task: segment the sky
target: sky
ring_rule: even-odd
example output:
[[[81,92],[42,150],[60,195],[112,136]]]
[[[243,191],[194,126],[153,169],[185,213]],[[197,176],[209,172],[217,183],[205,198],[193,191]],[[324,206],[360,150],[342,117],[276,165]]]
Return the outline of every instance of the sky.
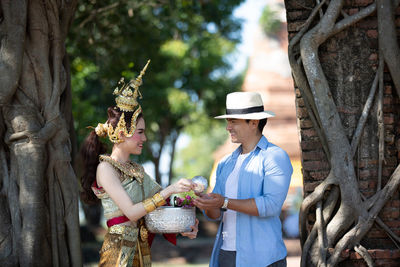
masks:
[[[242,72],[246,67],[248,58],[251,54],[253,47],[253,36],[258,26],[258,22],[264,7],[270,0],[247,0],[234,10],[233,16],[243,20],[242,29],[242,41],[237,47],[237,52],[232,55],[229,59],[232,62],[236,62],[233,65],[232,73],[236,74]],[[163,153],[161,157],[161,162],[160,171],[164,174],[168,172],[170,158],[167,153]],[[181,135],[177,142],[177,150],[184,148],[190,141],[189,136]],[[151,177],[155,177],[155,169],[153,163],[145,163],[143,166],[145,170]],[[166,188],[167,184],[166,179],[162,179],[162,186]],[[184,177],[188,179],[192,177]]]
[[[268,0],[245,0],[233,13],[234,17],[243,19],[242,30],[242,41],[237,48],[238,52],[234,56],[236,60],[233,71],[235,73],[243,71],[246,67],[248,57],[250,56],[253,48],[253,40],[255,32],[258,26],[258,22],[264,7],[268,2]]]

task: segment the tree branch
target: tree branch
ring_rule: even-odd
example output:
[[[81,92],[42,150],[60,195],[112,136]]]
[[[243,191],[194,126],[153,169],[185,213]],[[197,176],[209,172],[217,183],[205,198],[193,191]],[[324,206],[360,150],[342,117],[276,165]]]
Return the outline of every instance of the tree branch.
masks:
[[[90,13],[90,15],[79,24],[78,28],[82,28],[89,22],[93,20],[96,16],[100,14],[105,13],[114,9],[124,2],[126,2],[125,0],[121,0],[117,2],[115,2],[107,6],[101,8],[95,9]]]

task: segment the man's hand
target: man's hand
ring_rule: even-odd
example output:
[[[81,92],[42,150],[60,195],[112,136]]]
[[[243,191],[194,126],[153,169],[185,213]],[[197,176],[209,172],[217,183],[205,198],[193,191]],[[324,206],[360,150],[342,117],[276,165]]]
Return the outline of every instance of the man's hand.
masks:
[[[198,197],[193,200],[193,202],[198,208],[206,210],[217,209],[219,210],[223,205],[224,201],[224,197],[219,194],[209,193],[211,194],[202,194]]]

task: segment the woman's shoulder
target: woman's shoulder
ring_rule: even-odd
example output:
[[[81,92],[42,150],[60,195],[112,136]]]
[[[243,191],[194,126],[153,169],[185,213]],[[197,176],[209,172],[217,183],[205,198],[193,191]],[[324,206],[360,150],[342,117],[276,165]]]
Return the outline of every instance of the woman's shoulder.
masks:
[[[102,161],[98,164],[96,174],[97,179],[102,179],[102,177],[107,177],[111,176],[119,178],[117,177],[119,176],[118,174],[114,167],[110,163],[105,161]]]
[[[104,161],[100,161],[97,167],[97,172],[105,170],[114,170],[114,167],[108,162]]]

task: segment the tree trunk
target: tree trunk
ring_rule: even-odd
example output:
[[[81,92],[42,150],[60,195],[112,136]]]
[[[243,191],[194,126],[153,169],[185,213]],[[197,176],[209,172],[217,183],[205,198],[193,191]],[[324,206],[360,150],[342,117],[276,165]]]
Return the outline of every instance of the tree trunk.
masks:
[[[374,249],[394,249],[398,244],[400,237],[386,224],[396,219],[397,213],[384,212],[389,208],[398,200],[397,192],[400,182],[400,168],[396,143],[396,127],[399,121],[398,95],[391,93],[399,90],[399,53],[394,12],[398,2],[388,0],[347,2],[343,0],[320,1],[314,2],[298,0],[287,0],[285,3],[287,10],[289,37],[289,60],[297,89],[298,116],[300,120],[305,196],[300,213],[300,234],[302,249],[301,266],[336,266],[346,259],[343,252],[348,249],[353,250],[370,266],[374,264],[390,265],[391,262],[375,260]],[[384,230],[383,237],[394,243],[377,242],[377,230],[373,228],[375,222]],[[390,73],[384,71],[385,62]],[[344,265],[352,261],[352,255]],[[375,232],[368,236],[370,229]]]
[[[57,1],[53,0],[1,0],[1,20],[0,25],[1,37],[0,60],[1,82],[0,101],[1,107],[0,132],[2,139],[0,151],[1,188],[0,223],[0,266],[81,266],[81,259],[78,212],[78,190],[77,180],[71,165],[71,148],[70,135],[72,119],[71,113],[70,78],[69,67],[64,45],[67,33],[77,4],[76,0]]]

